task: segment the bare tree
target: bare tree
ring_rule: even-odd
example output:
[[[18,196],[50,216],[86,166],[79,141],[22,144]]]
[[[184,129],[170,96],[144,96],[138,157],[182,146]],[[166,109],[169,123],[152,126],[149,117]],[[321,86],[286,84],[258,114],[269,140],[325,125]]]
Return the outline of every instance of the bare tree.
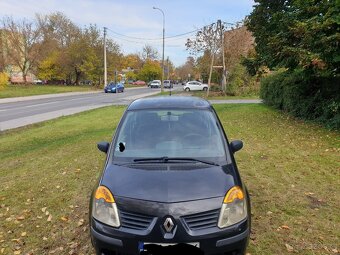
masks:
[[[23,79],[26,84],[27,82],[27,75],[30,70],[35,66],[41,54],[42,38],[43,40],[42,32],[39,26],[35,23],[30,21],[24,20],[16,22],[11,18],[3,18],[3,26],[6,33],[7,46],[7,51],[10,61],[18,67],[22,73]]]
[[[208,83],[208,89],[207,94],[209,94],[211,80],[212,72],[215,56],[218,51],[219,50],[221,45],[220,34],[220,28],[217,22],[212,24],[204,27],[196,33],[196,37],[194,40],[188,39],[187,40],[186,46],[189,51],[193,54],[198,54],[207,51],[210,53],[211,57],[209,74]]]
[[[141,57],[144,62],[149,59],[152,60],[157,60],[158,58],[158,53],[157,49],[154,48],[150,45],[146,44],[143,48],[143,49]]]

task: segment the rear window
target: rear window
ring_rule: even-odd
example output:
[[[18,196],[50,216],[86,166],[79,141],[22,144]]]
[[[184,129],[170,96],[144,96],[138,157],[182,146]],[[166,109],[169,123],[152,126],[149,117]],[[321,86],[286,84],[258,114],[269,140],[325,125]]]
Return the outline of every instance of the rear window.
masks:
[[[131,161],[136,158],[153,157],[179,157],[202,158],[213,160],[220,160],[226,159],[223,137],[214,115],[211,111],[191,109],[187,110],[161,109],[163,110],[139,110],[127,112],[120,129],[116,136],[114,158],[118,159]],[[124,145],[125,149],[120,152],[119,145],[120,143]]]

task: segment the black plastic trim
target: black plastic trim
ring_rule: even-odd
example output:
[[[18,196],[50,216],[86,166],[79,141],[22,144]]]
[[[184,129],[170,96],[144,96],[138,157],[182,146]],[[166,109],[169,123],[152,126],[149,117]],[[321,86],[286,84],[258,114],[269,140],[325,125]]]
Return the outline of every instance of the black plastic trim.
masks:
[[[247,230],[240,234],[235,236],[224,239],[218,240],[216,243],[216,247],[220,247],[230,245],[242,240],[248,237],[249,233],[249,228],[247,228]]]
[[[104,235],[103,235],[99,233],[92,227],[91,228],[91,233],[94,238],[97,239],[102,242],[114,245],[114,246],[123,247],[123,244],[122,240],[114,238]]]

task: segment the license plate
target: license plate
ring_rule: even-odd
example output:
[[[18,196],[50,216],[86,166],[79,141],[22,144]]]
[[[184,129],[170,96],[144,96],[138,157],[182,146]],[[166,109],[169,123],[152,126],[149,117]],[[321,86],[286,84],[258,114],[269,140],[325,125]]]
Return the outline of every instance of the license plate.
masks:
[[[143,246],[148,245],[159,245],[164,247],[177,245],[179,243],[149,243],[145,242]],[[183,243],[189,245],[199,248],[200,248],[200,243],[198,242],[192,242],[188,243]]]

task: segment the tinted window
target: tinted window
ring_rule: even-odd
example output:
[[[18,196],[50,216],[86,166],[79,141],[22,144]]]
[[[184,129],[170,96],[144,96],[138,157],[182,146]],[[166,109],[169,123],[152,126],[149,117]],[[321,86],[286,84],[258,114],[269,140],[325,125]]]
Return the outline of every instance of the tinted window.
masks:
[[[213,113],[207,110],[170,110],[143,110],[129,111],[124,119],[119,132],[116,137],[114,156],[116,160],[131,160],[142,157],[178,157],[209,158],[212,160],[225,159],[225,151],[222,137]],[[124,144],[125,149],[121,152],[119,148],[120,143]]]

